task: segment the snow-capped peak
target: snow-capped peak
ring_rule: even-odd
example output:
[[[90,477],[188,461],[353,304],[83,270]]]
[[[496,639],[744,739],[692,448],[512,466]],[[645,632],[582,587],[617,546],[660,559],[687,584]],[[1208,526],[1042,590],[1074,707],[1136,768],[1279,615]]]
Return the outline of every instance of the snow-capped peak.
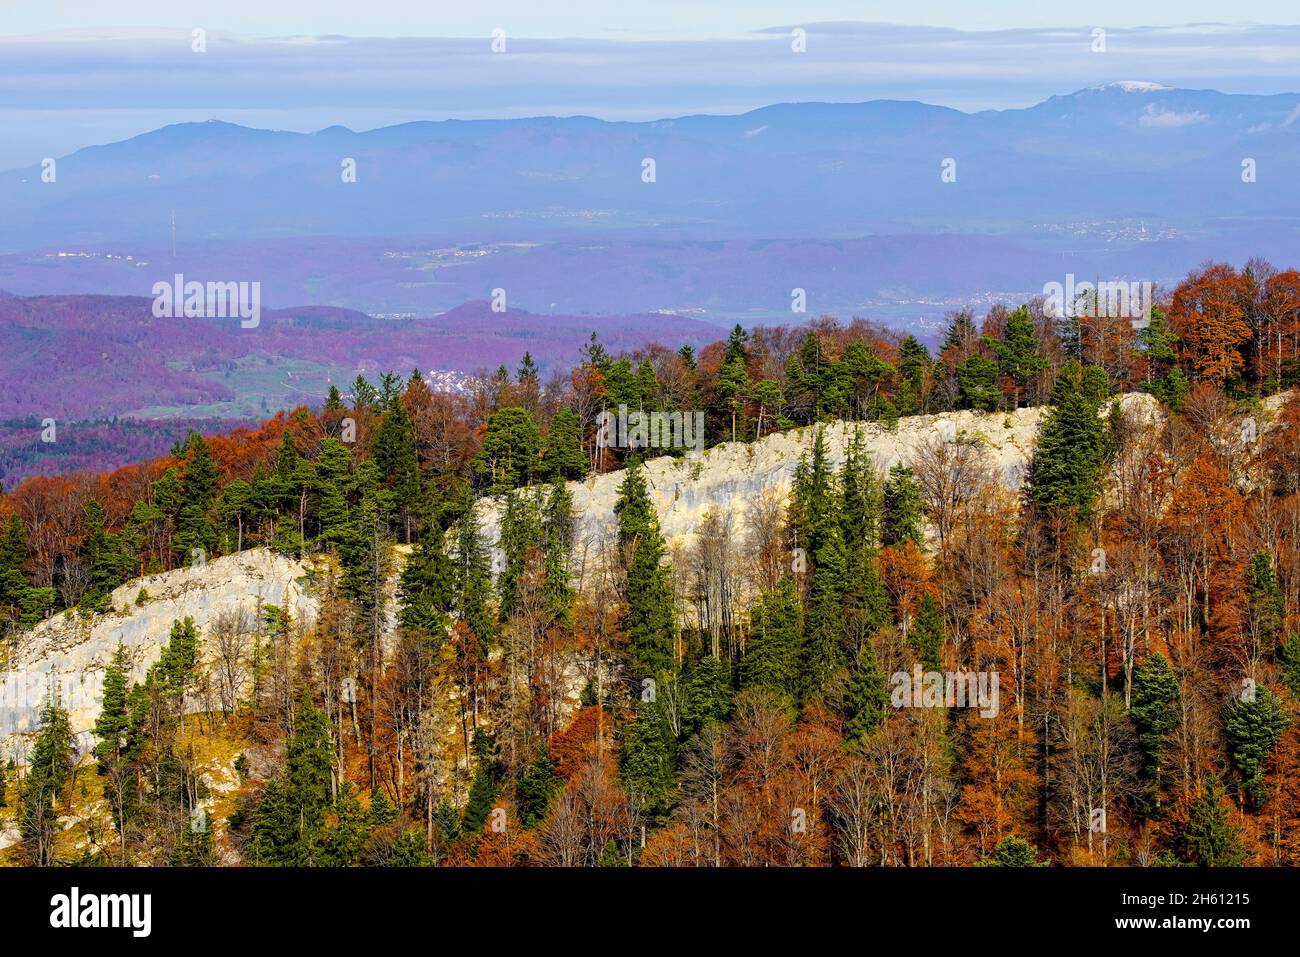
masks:
[[[1107,84],[1097,88],[1101,90],[1117,90],[1127,93],[1147,93],[1173,90],[1173,88],[1162,84],[1146,81],[1122,80]]]

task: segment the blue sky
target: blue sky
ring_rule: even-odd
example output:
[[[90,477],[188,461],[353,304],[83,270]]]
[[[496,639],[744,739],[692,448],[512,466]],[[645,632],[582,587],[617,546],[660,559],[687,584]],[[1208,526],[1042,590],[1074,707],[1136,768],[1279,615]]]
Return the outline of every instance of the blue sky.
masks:
[[[7,3],[0,33],[17,34],[91,26],[207,26],[258,35],[335,33],[353,36],[479,36],[500,25],[513,35],[537,37],[608,37],[640,34],[680,36],[738,33],[799,22],[852,21],[897,22],[971,30],[1006,29],[1083,24],[1116,27],[1213,21],[1291,23],[1297,20],[1294,0],[1089,0],[1087,4],[1049,4],[1038,0],[909,0],[905,3],[856,0],[674,0],[472,0],[405,0],[314,0],[310,3],[269,3],[264,0],[215,0],[211,2],[172,0],[57,0],[45,3]]]
[[[8,5],[0,29],[0,170],[179,122],[218,119],[259,127],[311,131],[335,124],[364,129],[411,120],[582,113],[609,119],[643,120],[698,112],[737,113],[779,101],[913,99],[969,110],[1027,106],[1053,95],[1117,80],[1145,80],[1175,86],[1261,94],[1300,91],[1300,32],[1293,2],[1110,2],[1051,7],[1039,3],[914,0],[905,5],[840,0],[708,2],[702,0],[409,3],[324,0],[290,6],[244,0],[200,3],[65,0],[55,3]],[[808,30],[807,51],[797,56],[790,50],[790,28],[797,25]],[[492,54],[488,37],[495,26],[507,33],[506,54]],[[191,29],[208,30],[207,52],[191,52]],[[1092,50],[1092,29],[1107,29],[1106,53]]]

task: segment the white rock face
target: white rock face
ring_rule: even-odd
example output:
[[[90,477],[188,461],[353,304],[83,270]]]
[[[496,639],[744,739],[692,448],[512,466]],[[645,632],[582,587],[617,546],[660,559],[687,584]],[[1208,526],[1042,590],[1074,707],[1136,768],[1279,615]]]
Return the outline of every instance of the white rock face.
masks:
[[[15,736],[36,730],[42,703],[51,687],[57,687],[62,705],[68,710],[72,728],[84,741],[100,710],[103,672],[119,642],[131,652],[133,664],[132,680],[141,680],[149,666],[158,660],[174,621],[191,616],[203,637],[216,614],[241,608],[256,616],[260,605],[271,604],[290,609],[296,618],[312,618],[316,605],[298,580],[307,572],[303,564],[260,548],[212,560],[205,567],[186,568],[138,579],[116,589],[112,595],[113,608],[130,610],[84,618],[63,613],[38,625],[22,637],[10,658],[8,671],[0,674],[0,746],[9,738],[11,749],[22,751]],[[143,587],[149,598],[138,608],[134,602]]]
[[[22,636],[0,680],[0,756],[25,757],[23,736],[35,730],[47,689],[57,681],[74,730],[85,744],[100,709],[103,671],[119,642],[133,652],[135,681],[158,659],[174,620],[192,616],[203,637],[217,614],[242,608],[253,615],[266,603],[292,609],[294,616],[310,624],[317,606],[300,581],[308,569],[301,563],[260,548],[210,561],[205,567],[178,570],[130,582],[113,592],[113,607],[128,611],[82,619],[75,615],[58,615]],[[810,428],[772,435],[754,444],[730,443],[715,447],[696,459],[657,458],[647,463],[648,486],[670,552],[693,545],[704,517],[711,510],[731,519],[733,533],[743,536],[749,525],[752,505],[769,495],[785,506],[798,460],[812,448],[814,431]],[[919,451],[930,443],[966,437],[979,440],[987,463],[1008,487],[1019,487],[1024,478],[1039,424],[1047,409],[984,414],[967,411],[902,419],[894,430],[873,424],[861,425],[866,449],[882,473],[896,463],[913,464]],[[594,571],[607,556],[617,528],[614,507],[622,471],[569,483],[578,524],[575,565],[580,587],[592,588],[597,580]],[[854,427],[840,422],[826,427],[826,447],[832,466],[842,463]],[[500,499],[480,502],[483,538],[494,547],[499,533]],[[1126,410],[1148,420],[1158,417],[1158,405],[1148,396],[1134,394],[1120,399]],[[133,604],[142,587],[150,598],[141,608]]]
[[[783,506],[787,502],[795,469],[801,457],[811,451],[815,430],[806,428],[772,435],[755,444],[728,443],[713,447],[696,459],[660,457],[646,462],[648,489],[659,516],[662,534],[670,552],[693,545],[706,514],[711,510],[730,520],[733,533],[745,534],[752,506],[764,496],[775,495]],[[935,441],[951,441],[960,437],[977,439],[983,448],[986,463],[1008,488],[1019,488],[1025,479],[1039,424],[1051,409],[1041,406],[1008,413],[957,412],[904,418],[892,430],[875,423],[860,424],[866,450],[882,474],[895,464],[914,465],[919,451]],[[599,563],[602,546],[614,539],[617,528],[614,506],[624,475],[620,470],[569,484],[578,525],[576,555],[578,565],[590,573],[593,563]],[[825,441],[830,464],[837,469],[843,460],[855,426],[840,421],[825,427]],[[1158,403],[1147,394],[1127,394],[1119,400],[1124,411],[1148,422],[1159,417]],[[480,504],[481,529],[486,541],[494,545],[499,535],[500,501],[485,501]],[[590,587],[593,575],[585,574],[580,586]]]

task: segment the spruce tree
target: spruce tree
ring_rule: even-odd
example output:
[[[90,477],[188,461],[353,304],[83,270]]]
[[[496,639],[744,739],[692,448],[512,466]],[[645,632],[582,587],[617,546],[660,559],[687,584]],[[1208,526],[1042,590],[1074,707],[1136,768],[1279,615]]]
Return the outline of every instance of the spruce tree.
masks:
[[[791,578],[783,577],[773,588],[763,593],[752,611],[750,632],[740,664],[740,685],[742,689],[765,688],[777,693],[790,704],[798,703],[800,696],[800,653],[803,637],[803,618],[797,590]]]
[[[498,793],[498,785],[495,779],[495,771],[491,760],[481,759],[475,770],[460,826],[461,832],[475,842],[482,833],[485,825],[493,809]]]
[[[351,867],[360,863],[366,840],[371,830],[367,820],[367,812],[362,806],[352,785],[345,782],[340,788],[332,809],[333,823],[323,834],[317,863],[333,867]]]
[[[992,411],[998,407],[1001,397],[996,382],[999,365],[993,360],[977,352],[965,359],[955,370],[958,387],[960,407],[981,411]]]
[[[492,608],[492,574],[489,556],[480,536],[480,531],[474,500],[469,498],[459,520],[455,561],[455,607],[457,620],[463,622],[476,637],[484,654],[493,642],[495,632]]]
[[[734,693],[731,664],[726,658],[709,655],[695,660],[689,667],[682,681],[683,699],[681,707],[682,728],[685,735],[697,734],[710,724],[726,722],[730,717],[733,709]],[[798,614],[797,597],[793,606],[794,615]]]
[[[1280,699],[1270,689],[1258,688],[1250,700],[1237,700],[1228,708],[1226,723],[1228,749],[1234,766],[1241,779],[1241,791],[1256,805],[1262,804],[1266,796],[1264,781],[1265,765],[1290,723],[1290,719]]]
[[[1288,633],[1286,640],[1281,646],[1278,653],[1278,662],[1283,680],[1294,698],[1300,699],[1300,637],[1293,633]]]
[[[374,438],[372,455],[382,483],[393,492],[393,504],[402,526],[403,540],[408,541],[414,514],[418,511],[421,491],[420,474],[412,423],[400,396],[394,396],[387,405]]]
[[[1013,407],[1017,407],[1025,396],[1032,380],[1047,367],[1047,361],[1040,354],[1038,336],[1033,319],[1027,307],[1022,305],[1007,317],[1001,338],[989,341],[989,346],[998,357],[998,373],[1009,378],[1015,385]]]
[[[1077,364],[1068,361],[1058,377],[1053,397],[1055,407],[1040,426],[1037,446],[1032,462],[1029,481],[1031,498],[1039,507],[1071,510],[1081,518],[1088,518],[1100,491],[1103,466],[1107,450],[1106,425],[1100,417],[1096,397],[1097,383],[1088,384]]]
[[[1034,845],[1014,835],[1009,835],[998,842],[991,855],[981,859],[976,866],[987,867],[1044,867],[1049,864],[1045,861],[1041,862],[1037,860],[1037,851]]]
[[[351,515],[347,495],[351,466],[351,452],[346,445],[333,438],[326,438],[321,441],[320,450],[315,465],[312,487],[318,528],[317,543],[324,548],[341,546],[347,536]]]
[[[589,470],[589,458],[583,447],[581,422],[577,413],[573,409],[566,407],[559,410],[552,420],[545,442],[541,463],[541,476],[549,480],[560,479],[574,480],[583,478]]]
[[[423,630],[440,644],[446,633],[455,596],[455,571],[453,562],[445,548],[445,532],[437,519],[430,517],[424,522],[422,531],[402,571],[398,586],[399,620],[404,627]]]
[[[845,747],[856,750],[864,750],[875,731],[885,720],[889,703],[889,696],[885,676],[881,670],[874,647],[870,641],[865,641],[859,649],[845,698],[846,721],[845,726]]]
[[[1225,806],[1224,789],[1217,777],[1211,774],[1206,780],[1202,790],[1191,803],[1183,826],[1173,833],[1170,844],[1176,856],[1185,863],[1206,867],[1236,867],[1245,864],[1250,855],[1243,843],[1240,828],[1232,824],[1229,809]]]
[[[1253,554],[1247,575],[1247,612],[1253,636],[1263,653],[1270,654],[1277,649],[1282,631],[1285,602],[1276,574],[1272,554],[1265,549]]]
[[[317,848],[327,811],[332,805],[331,793],[334,753],[331,724],[327,716],[315,706],[305,692],[299,702],[293,730],[286,747],[286,792],[298,815],[297,854],[300,864],[316,863]]]
[[[945,640],[945,626],[942,611],[938,602],[933,595],[927,592],[919,604],[915,618],[908,632],[908,642],[916,655],[927,671],[942,671],[942,650]]]
[[[39,727],[29,758],[28,768],[20,789],[21,795],[20,832],[37,866],[47,866],[54,862],[54,837],[57,821],[55,803],[62,795],[71,776],[75,753],[72,732],[67,712],[53,699],[48,699],[42,708]]]
[[[105,671],[103,681],[102,706],[93,730],[98,742],[94,749],[100,775],[108,773],[120,757],[124,746],[127,727],[128,676],[130,664],[125,647],[119,643]]]
[[[908,335],[900,342],[898,369],[901,379],[897,397],[897,404],[902,415],[920,414],[927,410],[926,379],[932,367],[932,359],[927,349],[912,336]]]
[[[509,492],[504,497],[504,507],[501,514],[498,546],[502,553],[504,560],[497,582],[497,592],[499,596],[499,618],[504,623],[520,608],[521,590],[529,561],[535,556],[543,539],[541,514],[536,495],[523,492]]]
[[[218,490],[218,470],[207,442],[196,433],[192,432],[177,452],[184,457],[183,474],[180,483],[180,497],[172,546],[183,564],[190,564],[196,561],[198,556],[210,557],[214,553],[216,542],[216,529],[212,519],[212,511]]]
[[[649,677],[671,670],[675,664],[674,645],[675,630],[673,596],[668,567],[663,563],[665,548],[654,507],[649,498],[644,468],[638,463],[629,468],[619,488],[615,509],[619,524],[619,541],[625,552],[630,551],[625,587],[625,606],[620,625],[629,642],[634,677]]]
[[[1139,749],[1142,755],[1143,775],[1147,782],[1149,795],[1157,804],[1165,783],[1165,767],[1170,747],[1169,737],[1178,722],[1179,685],[1167,659],[1158,652],[1151,655],[1134,669],[1132,702],[1130,716],[1137,730]]]
[[[883,544],[896,545],[909,541],[919,545],[922,541],[920,488],[910,467],[897,463],[890,468],[883,495],[882,534]]]
[[[559,784],[555,765],[547,751],[545,749],[525,768],[517,787],[517,805],[521,822],[525,828],[532,828],[543,820],[546,816],[551,799]]]
[[[279,776],[268,780],[252,816],[252,836],[249,847],[249,856],[253,864],[260,866],[291,866],[299,863],[300,835],[300,817],[287,784]]]
[[[620,754],[620,769],[625,788],[644,814],[656,821],[668,811],[675,782],[675,757],[676,743],[671,730],[657,703],[642,701],[637,704],[634,719],[624,730]]]
[[[549,613],[554,621],[566,627],[572,624],[572,612],[575,595],[571,580],[570,565],[574,534],[572,497],[563,481],[556,479],[550,488],[543,515],[544,559],[545,578],[543,584],[543,596]]]
[[[217,863],[212,833],[212,817],[205,809],[199,817],[195,818],[181,831],[180,840],[173,853],[170,865],[181,867],[210,867]]]

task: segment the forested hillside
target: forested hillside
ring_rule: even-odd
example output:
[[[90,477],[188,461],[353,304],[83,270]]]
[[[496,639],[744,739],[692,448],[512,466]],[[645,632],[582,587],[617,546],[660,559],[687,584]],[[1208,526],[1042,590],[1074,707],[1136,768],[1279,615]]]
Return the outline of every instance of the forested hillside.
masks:
[[[1300,639],[1300,400],[1287,391],[1300,380],[1300,274],[1258,263],[1203,266],[1161,299],[1145,324],[1117,317],[1048,318],[1040,303],[953,315],[938,354],[865,320],[753,329],[700,349],[655,346],[615,356],[594,335],[570,375],[543,381],[530,355],[459,394],[431,390],[421,376],[386,374],[227,437],[189,437],[167,457],[105,474],[30,479],[0,500],[0,620],[11,644],[44,617],[114,615],[114,590],[138,577],[261,546],[304,561],[319,610],[309,627],[288,609],[265,604],[260,620],[201,629],[182,618],[140,682],[125,651],[107,672],[93,750],[78,757],[58,699],[4,767],[0,818],[16,835],[7,857],[21,863],[729,865],[1293,864],[1300,853]],[[620,409],[703,416],[706,444],[751,443],[780,430],[805,429],[810,441],[785,500],[754,499],[742,531],[705,514],[693,548],[670,550],[647,484],[646,455],[690,453],[602,444],[602,412]],[[974,409],[992,424],[1025,406],[1045,406],[1033,459],[1022,475],[997,467],[979,428],[939,435],[906,464],[873,460],[863,435],[912,415]],[[576,548],[573,481],[620,469],[614,534],[603,555]],[[863,423],[841,456],[827,454],[827,422]],[[194,706],[215,684],[229,690],[215,711]],[[494,496],[495,535],[480,525],[485,496]],[[1117,402],[1128,391],[1150,394],[1148,403]]]

